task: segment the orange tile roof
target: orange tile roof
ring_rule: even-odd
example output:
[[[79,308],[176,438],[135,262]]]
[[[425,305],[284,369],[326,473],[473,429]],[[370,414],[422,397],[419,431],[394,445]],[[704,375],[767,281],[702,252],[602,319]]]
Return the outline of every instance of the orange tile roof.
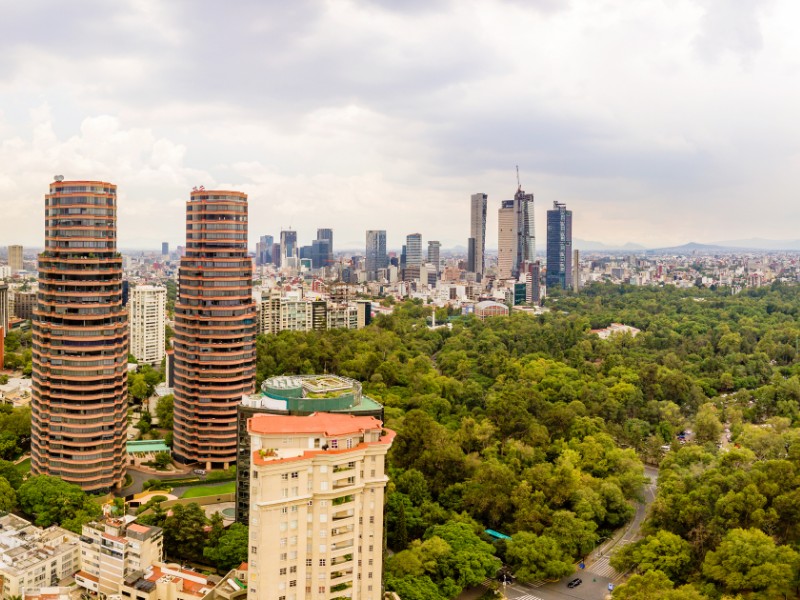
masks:
[[[128,525],[127,529],[134,532],[141,533],[145,533],[149,532],[151,528],[149,527],[134,523]]]
[[[238,570],[244,571],[248,570],[248,564],[247,562],[243,562],[238,568]]]
[[[347,414],[317,412],[307,416],[261,415],[256,415],[248,420],[248,431],[253,433],[268,434],[305,434],[318,433],[328,436],[362,432],[366,430],[380,429],[382,425],[381,421],[372,416],[358,416]]]
[[[391,445],[396,435],[395,431],[384,428],[384,434],[378,441],[360,443],[351,448],[343,448],[323,450],[321,449],[312,449],[306,450],[300,455],[285,458],[267,457],[261,457],[259,450],[253,451],[251,457],[253,464],[262,466],[267,465],[273,465],[277,463],[284,463],[309,459],[316,455],[331,455],[351,453],[362,450],[370,445],[385,444]]]

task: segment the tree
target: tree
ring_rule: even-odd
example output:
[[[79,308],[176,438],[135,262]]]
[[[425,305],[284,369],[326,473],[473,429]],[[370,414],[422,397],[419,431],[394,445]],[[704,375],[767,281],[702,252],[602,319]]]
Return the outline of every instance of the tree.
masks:
[[[577,517],[573,512],[563,510],[553,513],[550,526],[544,530],[543,534],[553,539],[558,540],[565,555],[574,558],[582,557],[590,552],[594,547],[598,538],[596,531],[597,525],[592,521],[585,521]]]
[[[158,399],[156,406],[156,415],[159,421],[159,427],[165,429],[173,430],[173,417],[174,397],[172,394],[168,394]]]
[[[15,464],[9,461],[4,460],[0,460],[0,477],[4,478],[11,486],[15,490],[19,488],[23,481],[22,475]]]
[[[12,486],[5,478],[0,477],[0,511],[9,512],[13,511],[17,505],[17,500],[16,493]]]
[[[619,571],[623,572],[630,568],[634,568],[637,573],[645,573],[651,571],[658,571],[674,581],[684,579],[694,561],[691,550],[691,545],[677,535],[660,529],[655,535],[651,535],[638,542],[622,547],[612,556],[611,561],[612,566]]]
[[[203,553],[204,557],[212,562],[220,572],[224,573],[236,567],[248,559],[249,540],[248,535],[248,527],[238,523],[234,523],[221,534],[215,543],[210,542],[204,549]]]
[[[712,404],[707,403],[700,408],[695,419],[695,436],[698,443],[714,442],[718,442],[723,429],[722,424],[717,416],[716,409]]]
[[[169,452],[158,452],[155,456],[153,461],[157,469],[164,469],[172,463],[171,456]]]
[[[658,570],[653,570],[640,575],[634,575],[624,584],[615,588],[612,594],[613,600],[707,600],[706,596],[690,585],[675,589],[672,581],[662,572]]]
[[[129,376],[129,395],[139,402],[143,402],[149,395],[149,390],[144,375],[137,373]]]
[[[59,478],[45,475],[31,476],[17,491],[17,497],[20,508],[28,516],[33,519],[36,525],[44,527],[54,524],[59,524],[79,533],[81,524],[100,516],[101,512],[99,505],[92,501],[79,486],[65,482]]]
[[[541,579],[559,579],[573,572],[574,567],[569,558],[565,555],[557,541],[547,536],[539,536],[526,532],[517,532],[507,543],[506,560],[520,581],[525,582],[530,582]]]
[[[758,529],[733,529],[727,533],[715,551],[710,552],[706,555],[702,568],[703,575],[722,584],[727,591],[734,593],[753,591],[762,591],[774,598],[788,593],[792,587],[800,564],[800,555],[789,546],[777,546],[771,537]]]
[[[163,525],[164,531],[164,544],[166,553],[171,557],[194,561],[200,560],[203,556],[206,539],[206,531],[207,519],[204,511],[198,503],[191,503],[187,505],[176,505],[170,508],[172,514],[166,518]]]
[[[473,586],[478,584],[488,577],[494,576],[501,566],[501,561],[494,556],[494,549],[492,545],[480,539],[476,533],[474,527],[468,523],[451,521],[445,524],[432,528],[431,535],[442,539],[450,546],[451,552],[443,558],[439,565],[439,571],[445,578],[450,578],[461,589]]]

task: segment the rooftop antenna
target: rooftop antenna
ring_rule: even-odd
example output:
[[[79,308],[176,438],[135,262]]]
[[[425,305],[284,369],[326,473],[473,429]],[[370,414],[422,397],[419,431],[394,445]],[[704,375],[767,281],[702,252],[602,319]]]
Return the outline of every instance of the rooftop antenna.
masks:
[[[516,171],[518,186],[518,191],[521,190],[521,187],[519,173],[519,168],[517,164],[516,167]]]

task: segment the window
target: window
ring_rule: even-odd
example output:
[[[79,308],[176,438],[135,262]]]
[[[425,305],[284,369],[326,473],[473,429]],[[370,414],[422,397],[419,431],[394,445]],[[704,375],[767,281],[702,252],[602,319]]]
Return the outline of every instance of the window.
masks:
[[[297,571],[297,566],[291,566],[289,572],[292,573],[296,573]]]
[[[337,449],[338,447],[338,441],[337,439],[333,439],[329,441],[329,445],[331,449]]]
[[[288,473],[282,473],[281,475],[281,479],[284,480],[288,480]]]
[[[257,554],[257,547],[255,546],[251,546],[251,553],[253,554]]]
[[[289,494],[289,489],[287,488],[283,488],[282,491],[282,497],[284,498],[288,498]]]
[[[281,507],[281,514],[287,514],[287,507]]]
[[[307,567],[311,567],[312,565],[312,560],[311,558],[307,558],[305,562]]]
[[[282,576],[287,574],[287,569],[284,567],[279,569],[279,575],[283,575]]]
[[[320,559],[319,560],[319,566],[323,566],[322,567],[326,566],[326,559],[322,558]]]
[[[323,492],[328,490],[328,482],[326,481],[322,481],[320,484],[320,491],[324,491]]]
[[[375,518],[374,516],[370,516],[369,518],[369,522],[372,524],[374,524],[375,520]]]
[[[299,472],[295,471],[296,472],[291,472],[291,478],[294,479],[298,479],[299,477]]]
[[[282,561],[286,561],[287,559],[287,554],[285,553],[281,553],[280,556],[280,560]]]

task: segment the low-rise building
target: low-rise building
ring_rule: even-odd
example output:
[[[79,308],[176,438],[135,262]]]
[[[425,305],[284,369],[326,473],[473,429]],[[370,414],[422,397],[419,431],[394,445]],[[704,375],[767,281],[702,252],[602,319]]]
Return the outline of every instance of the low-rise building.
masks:
[[[56,586],[63,580],[73,575],[80,567],[80,548],[78,536],[60,527],[52,526],[46,529],[39,528],[25,520],[12,514],[6,514],[0,518],[0,596],[4,598],[40,593],[41,589]]]
[[[192,570],[184,568],[176,564],[160,562],[155,562],[145,570],[132,573],[121,582],[120,596],[122,600],[201,600],[214,597],[213,593],[221,578],[214,576],[207,576]]]
[[[119,594],[123,581],[134,573],[146,570],[151,565],[163,559],[163,537],[161,528],[134,523],[135,517],[127,515],[119,518],[107,518],[98,522],[92,522],[83,526],[80,540],[82,569],[74,576],[78,585],[89,591],[106,595]]]

